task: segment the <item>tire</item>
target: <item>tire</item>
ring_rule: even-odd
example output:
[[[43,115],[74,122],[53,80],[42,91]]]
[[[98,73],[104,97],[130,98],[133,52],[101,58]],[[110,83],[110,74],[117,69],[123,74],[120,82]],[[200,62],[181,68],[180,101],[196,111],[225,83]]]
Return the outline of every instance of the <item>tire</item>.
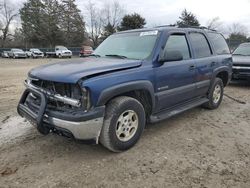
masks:
[[[107,105],[106,111],[104,119],[104,124],[100,136],[100,143],[105,147],[110,150],[114,152],[121,152],[129,149],[135,145],[139,139],[144,129],[146,120],[145,116],[145,112],[143,107],[141,103],[137,100],[130,97],[122,96],[114,99],[110,101]],[[123,133],[126,132],[127,136]]]
[[[224,86],[223,81],[219,78],[215,78],[215,79],[209,91],[208,97],[209,101],[203,105],[206,108],[213,110],[213,109],[217,109],[220,105],[222,101],[224,92]]]

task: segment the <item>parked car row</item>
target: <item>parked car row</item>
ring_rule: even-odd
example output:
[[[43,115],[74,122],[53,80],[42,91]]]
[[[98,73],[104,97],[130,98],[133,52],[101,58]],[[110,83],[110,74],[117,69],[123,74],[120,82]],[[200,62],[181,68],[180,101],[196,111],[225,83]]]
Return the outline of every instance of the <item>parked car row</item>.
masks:
[[[40,58],[44,57],[44,53],[38,49],[33,48],[28,51],[24,51],[21,49],[15,48],[13,48],[9,51],[3,51],[1,55],[4,58],[15,58],[13,59],[20,58],[31,58],[29,57],[35,58],[42,57]]]
[[[54,57],[59,58],[66,57],[71,58],[73,54],[72,51],[68,50],[66,47],[62,46],[55,46],[55,50],[50,52],[43,52],[39,49],[35,48],[32,48],[28,51],[23,51],[22,49],[14,48],[13,48],[9,51],[3,51],[1,55],[4,58],[33,58]],[[79,52],[79,57],[87,57],[93,53],[93,48],[89,46],[82,46],[80,53]]]

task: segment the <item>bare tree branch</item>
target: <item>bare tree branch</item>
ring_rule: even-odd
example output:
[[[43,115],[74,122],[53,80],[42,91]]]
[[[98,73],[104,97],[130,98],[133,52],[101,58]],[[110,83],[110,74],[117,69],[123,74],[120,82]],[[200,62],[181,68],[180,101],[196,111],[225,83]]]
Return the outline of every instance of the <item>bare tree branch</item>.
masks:
[[[220,18],[218,17],[214,17],[216,18],[213,18],[207,22],[207,28],[209,29],[218,30],[222,30],[223,24],[220,20]]]
[[[229,34],[228,32],[229,35],[232,34],[247,36],[248,32],[248,31],[247,27],[239,23],[233,23],[232,25],[228,26],[228,30]]]
[[[98,41],[101,35],[102,31],[102,26],[103,28],[102,21],[102,17],[100,13],[101,11],[95,5],[91,0],[89,0],[88,5],[87,3],[86,8],[88,16],[86,17],[90,18],[87,20],[87,30],[89,34],[89,36],[93,43],[95,47],[98,45]]]
[[[119,25],[125,13],[125,9],[122,6],[118,1],[114,1],[113,3],[107,3],[105,4],[103,9],[102,10],[102,14],[104,19],[103,20],[104,23],[102,24],[106,25],[110,24],[111,25],[115,28],[117,28]]]
[[[13,7],[9,2],[9,1],[4,0],[2,6],[2,8],[0,12],[0,16],[3,23],[1,24],[3,25],[1,29],[2,33],[1,39],[2,43],[1,46],[4,47],[5,43],[6,40],[9,35],[9,28],[11,23],[18,14],[16,9],[12,8]]]

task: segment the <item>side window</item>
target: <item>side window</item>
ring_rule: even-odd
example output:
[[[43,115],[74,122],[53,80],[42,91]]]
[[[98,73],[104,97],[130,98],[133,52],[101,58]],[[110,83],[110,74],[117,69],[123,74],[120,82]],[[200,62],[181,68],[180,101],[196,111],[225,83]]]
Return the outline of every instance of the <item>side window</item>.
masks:
[[[192,46],[195,52],[196,58],[202,58],[211,56],[212,52],[211,53],[211,49],[206,38],[203,34],[199,33],[190,33],[190,38]]]
[[[174,35],[170,35],[167,41],[166,45],[164,49],[164,51],[179,51],[182,55],[184,60],[190,59],[190,53],[189,49],[185,35],[177,34],[172,34]]]
[[[209,38],[212,42],[217,55],[226,54],[230,54],[230,51],[228,46],[224,38],[221,34],[217,33],[215,33],[209,32],[208,35]]]

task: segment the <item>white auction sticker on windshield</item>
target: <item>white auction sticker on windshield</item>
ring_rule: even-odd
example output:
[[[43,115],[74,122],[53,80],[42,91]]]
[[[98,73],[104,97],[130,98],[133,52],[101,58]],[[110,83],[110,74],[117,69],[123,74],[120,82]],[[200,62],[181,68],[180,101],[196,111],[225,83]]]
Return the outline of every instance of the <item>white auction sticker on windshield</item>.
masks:
[[[140,36],[144,36],[157,35],[158,33],[158,32],[156,29],[155,31],[151,31],[143,32],[140,33]]]

